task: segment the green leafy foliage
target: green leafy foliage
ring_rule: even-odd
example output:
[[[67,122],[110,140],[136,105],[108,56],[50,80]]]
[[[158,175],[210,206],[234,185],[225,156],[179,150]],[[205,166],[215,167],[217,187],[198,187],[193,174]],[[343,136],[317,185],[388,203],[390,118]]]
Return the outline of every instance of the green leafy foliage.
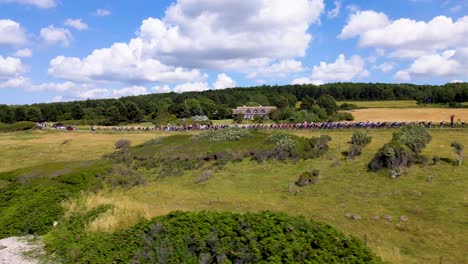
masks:
[[[372,137],[366,132],[359,130],[354,132],[353,133],[351,139],[350,144],[359,146],[364,147],[372,142]]]
[[[405,168],[409,167],[415,160],[415,156],[413,152],[405,145],[400,142],[396,141],[392,141],[383,146],[374,157],[368,166],[370,170],[377,171],[387,167],[389,176],[393,178],[399,176],[404,172]]]
[[[26,121],[22,121],[12,124],[0,124],[0,132],[11,132],[29,130],[33,129],[37,126],[32,122]]]
[[[393,140],[401,143],[405,145],[411,149],[416,154],[420,153],[423,148],[430,142],[432,138],[426,128],[422,126],[414,124],[410,124],[401,128],[399,131],[393,134]]]
[[[357,131],[353,132],[353,134],[351,138],[350,145],[349,149],[347,153],[347,157],[351,159],[355,158],[357,156],[361,155],[362,151],[362,149],[372,141],[372,137],[366,132],[357,130],[359,131]]]
[[[305,186],[309,184],[316,184],[318,183],[320,178],[319,179],[320,171],[317,169],[312,169],[311,171],[307,171],[302,173],[299,177],[297,181],[295,183],[296,185],[301,187]]]
[[[215,142],[234,141],[238,141],[242,138],[251,136],[251,134],[250,130],[238,128],[232,128],[228,129],[224,129],[212,131],[205,132],[195,136],[194,135],[194,139],[198,139],[205,140],[209,142]]]
[[[30,234],[43,234],[50,230],[53,222],[60,219],[64,215],[64,210],[60,203],[83,190],[90,190],[99,188],[100,184],[99,175],[105,173],[108,168],[108,162],[102,162],[91,162],[88,164],[77,163],[59,164],[51,164],[44,166],[19,170],[0,174],[0,181],[8,182],[8,188],[0,189],[0,238],[19,235]]]
[[[451,147],[452,147],[457,157],[457,165],[460,167],[463,161],[464,151],[464,145],[462,143],[455,141],[451,143]]]
[[[298,157],[305,159],[312,159],[317,158],[325,154],[328,150],[329,149],[328,142],[331,141],[331,137],[327,135],[321,135],[320,137],[302,138],[297,139],[298,143],[297,154]]]
[[[298,217],[291,217],[283,213],[268,212],[243,214],[207,212],[174,212],[168,215],[144,221],[130,229],[112,234],[108,233],[99,233],[89,234],[77,232],[98,213],[104,209],[100,208],[82,216],[74,216],[71,220],[71,224],[51,233],[46,240],[48,250],[60,256],[60,261],[64,263],[175,263],[383,263],[364,244],[355,238],[347,236],[328,225]]]

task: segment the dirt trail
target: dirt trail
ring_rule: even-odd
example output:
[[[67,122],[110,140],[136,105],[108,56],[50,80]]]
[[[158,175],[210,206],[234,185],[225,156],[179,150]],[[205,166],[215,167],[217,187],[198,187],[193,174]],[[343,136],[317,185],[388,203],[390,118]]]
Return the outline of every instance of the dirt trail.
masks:
[[[0,239],[0,264],[38,264],[39,262],[33,259],[26,256],[24,256],[32,251],[40,250],[40,245],[37,244],[30,241],[33,237],[8,237],[10,238]]]

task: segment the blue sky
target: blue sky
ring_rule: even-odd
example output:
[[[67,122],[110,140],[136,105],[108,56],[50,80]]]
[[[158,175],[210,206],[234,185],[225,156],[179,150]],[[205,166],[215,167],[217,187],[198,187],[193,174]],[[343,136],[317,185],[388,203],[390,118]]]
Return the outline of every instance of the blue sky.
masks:
[[[173,91],[177,92],[270,84],[350,82],[373,82],[435,84],[468,80],[468,3],[463,0],[383,0],[375,1],[353,0],[189,0],[167,1],[141,0],[137,1],[117,0],[100,1],[42,0],[0,0],[0,103],[9,104],[79,100],[90,98],[117,98],[123,96]]]

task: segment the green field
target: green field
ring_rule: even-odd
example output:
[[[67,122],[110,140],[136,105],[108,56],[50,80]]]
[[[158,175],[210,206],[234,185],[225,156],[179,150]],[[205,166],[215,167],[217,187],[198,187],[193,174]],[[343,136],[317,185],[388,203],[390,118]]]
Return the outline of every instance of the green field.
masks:
[[[468,129],[431,129],[433,139],[423,152],[431,161],[434,154],[443,159],[440,164],[414,165],[398,179],[389,179],[385,172],[377,173],[368,172],[366,166],[378,149],[391,138],[393,130],[371,130],[372,143],[364,148],[363,155],[353,160],[346,160],[341,153],[347,149],[352,130],[316,131],[288,131],[293,134],[308,137],[326,134],[332,137],[328,153],[316,160],[282,161],[270,160],[261,163],[246,159],[240,162],[230,162],[205,183],[194,183],[201,173],[200,169],[188,170],[181,176],[168,177],[129,189],[105,189],[95,193],[87,193],[62,204],[70,215],[83,203],[88,210],[99,205],[112,204],[114,209],[105,213],[93,221],[87,228],[89,232],[112,231],[128,228],[139,221],[141,217],[148,218],[163,215],[175,210],[192,211],[208,210],[212,211],[255,212],[269,210],[286,212],[291,215],[301,215],[331,224],[344,232],[365,240],[375,253],[391,263],[439,263],[440,257],[447,263],[468,263],[466,235],[468,231],[467,162],[460,167],[453,166],[449,161],[455,159],[450,145],[451,141],[457,140],[468,146]],[[90,133],[38,132],[0,133],[0,146],[4,150],[0,155],[0,173],[23,167],[23,173],[29,171],[28,167],[35,166],[35,170],[51,162],[75,162],[101,159],[102,155],[113,151],[113,144],[120,139],[131,139],[134,145],[157,137],[175,135],[171,133]],[[297,180],[299,174],[312,168],[320,169],[321,180],[319,184],[300,188],[295,186],[289,191],[288,184]],[[345,214],[360,215],[362,220],[350,220]],[[185,150],[189,154],[196,152],[196,146],[186,146]],[[382,219],[385,214],[393,217],[391,221]],[[400,216],[408,216],[408,221],[399,221]],[[182,148],[162,151],[185,151]],[[379,220],[371,220],[375,216],[380,216]],[[427,182],[428,177],[432,177],[432,183]],[[62,172],[64,167],[56,168]],[[47,171],[48,176],[54,172]]]

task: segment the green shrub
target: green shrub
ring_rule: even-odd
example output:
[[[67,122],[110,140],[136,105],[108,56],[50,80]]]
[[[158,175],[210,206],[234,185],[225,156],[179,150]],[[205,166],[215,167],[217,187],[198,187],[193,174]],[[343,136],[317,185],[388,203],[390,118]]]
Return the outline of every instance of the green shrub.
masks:
[[[464,153],[464,145],[462,143],[455,141],[451,143],[451,147],[452,147],[457,157],[457,165],[460,166],[461,166],[463,159]]]
[[[299,146],[297,152],[298,157],[305,159],[312,159],[317,158],[321,156],[327,152],[329,148],[328,143],[330,140],[331,142],[331,137],[327,135],[321,135],[320,137],[302,138],[298,138],[297,141],[299,142],[298,145]]]
[[[202,133],[198,135],[194,136],[194,139],[198,139],[205,140],[209,142],[213,142],[234,141],[238,141],[242,138],[251,136],[252,132],[246,129],[236,128],[232,128],[230,129],[223,129],[214,131],[210,131]]]
[[[304,172],[300,175],[298,180],[295,183],[296,185],[301,187],[305,186],[309,184],[316,184],[318,183],[320,178],[319,177],[320,171],[317,169],[313,169],[313,170],[305,172]]]
[[[414,161],[414,155],[410,149],[405,145],[400,142],[395,141],[391,141],[390,143],[385,144],[383,148],[381,148],[371,161],[368,166],[371,171],[377,171],[387,167],[389,176],[393,178],[399,176],[404,172],[405,168],[409,167]]]
[[[22,121],[12,124],[0,124],[0,132],[11,132],[29,130],[33,129],[36,127],[35,123],[27,121]]]
[[[266,138],[265,142],[271,144],[275,144],[280,141],[284,139],[292,137],[291,136],[291,135],[285,132],[281,131],[274,131]]]
[[[275,157],[279,160],[286,160],[291,158],[295,158],[297,156],[295,151],[297,147],[296,142],[292,139],[287,137],[281,139],[276,143],[275,150]]]
[[[115,149],[125,149],[129,147],[130,147],[131,143],[131,142],[132,141],[124,139],[126,140],[120,140],[115,143]]]
[[[352,144],[351,144],[349,149],[347,155],[348,158],[352,159],[362,154],[362,147],[360,145]]]
[[[332,114],[329,119],[331,121],[335,121],[333,122],[340,121],[352,121],[354,120],[354,116],[351,113],[347,112],[337,112],[333,114]]]
[[[64,213],[64,209],[61,204],[63,201],[84,190],[97,190],[101,185],[98,177],[106,172],[108,168],[108,163],[104,162],[98,163],[91,163],[87,165],[79,163],[75,164],[69,163],[65,164],[72,169],[64,174],[58,172],[40,167],[29,168],[0,174],[0,180],[9,182],[8,189],[0,189],[0,238],[28,234],[44,234],[52,228],[53,222],[61,219]],[[55,167],[60,167],[59,164],[51,164]],[[35,175],[30,175],[31,170],[35,172]]]
[[[412,124],[403,127],[397,132],[393,133],[393,141],[397,141],[405,145],[409,148],[416,154],[420,153],[423,148],[430,142],[432,138],[430,134],[428,133],[427,129],[419,125]]]
[[[353,104],[346,103],[342,103],[340,106],[340,110],[350,110],[357,109],[358,107],[357,105]]]
[[[91,212],[83,216],[73,216],[72,226],[62,226],[46,237],[46,248],[57,255],[62,263],[254,263],[383,263],[362,242],[355,238],[345,235],[328,225],[299,217],[291,217],[283,213],[266,212],[245,214],[208,212],[174,212],[168,215],[145,221],[129,229],[115,233],[93,233],[77,232],[95,217],[96,212]]]
[[[355,145],[357,145],[363,147],[367,145],[372,142],[372,138],[367,132],[361,131],[356,131],[354,132],[353,132],[350,144]]]

